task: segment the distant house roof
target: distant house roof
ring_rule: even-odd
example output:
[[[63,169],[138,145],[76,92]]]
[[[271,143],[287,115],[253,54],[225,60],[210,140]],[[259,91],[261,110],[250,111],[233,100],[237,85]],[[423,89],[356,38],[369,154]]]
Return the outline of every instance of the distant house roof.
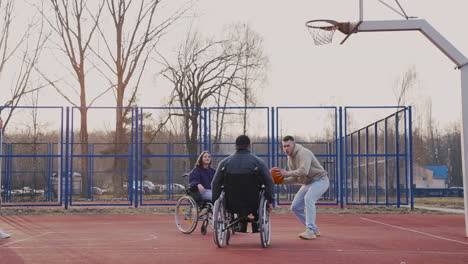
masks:
[[[448,167],[446,166],[425,166],[423,167],[433,171],[433,178],[445,179],[448,178]]]

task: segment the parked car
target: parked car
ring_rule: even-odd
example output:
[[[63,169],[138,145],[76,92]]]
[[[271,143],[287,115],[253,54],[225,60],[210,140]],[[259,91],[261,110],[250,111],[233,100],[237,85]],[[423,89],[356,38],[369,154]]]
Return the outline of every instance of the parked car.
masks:
[[[44,195],[44,190],[40,189],[32,189],[32,188],[28,186],[24,186],[23,188],[12,190],[11,193],[14,196],[19,196],[32,195],[37,196]],[[3,190],[2,191],[3,193]]]
[[[143,193],[146,194],[151,194],[156,193],[157,189],[156,185],[152,182],[148,180],[144,180],[142,185],[143,187]]]
[[[463,187],[455,186],[454,187],[450,187],[449,190],[448,195],[454,197],[463,197],[464,193],[464,191]]]
[[[157,193],[158,189],[156,185],[154,185],[154,183],[148,180],[144,180],[142,184],[143,185],[139,185],[139,190],[143,190],[143,194],[150,194]],[[124,188],[127,188],[128,184],[126,182],[124,185]],[[135,183],[133,183],[133,191],[135,191]]]
[[[176,183],[172,183],[171,185],[171,189],[173,193],[184,193],[185,191],[185,186],[181,184]],[[161,187],[161,192],[165,192],[167,191],[168,185],[166,184],[164,185],[160,185]]]
[[[102,195],[104,192],[104,190],[98,187],[92,187],[92,191],[93,195]]]

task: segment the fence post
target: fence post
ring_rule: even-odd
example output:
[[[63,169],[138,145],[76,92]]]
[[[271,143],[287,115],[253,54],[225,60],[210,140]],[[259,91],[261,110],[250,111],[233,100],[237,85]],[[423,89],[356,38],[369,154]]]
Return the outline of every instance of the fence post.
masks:
[[[395,143],[396,151],[396,179],[397,203],[397,208],[400,208],[400,175],[399,158],[400,160],[399,151],[399,128],[398,124],[399,120],[398,116],[399,112],[398,110],[397,113],[395,115],[395,128],[396,132],[395,133],[396,139]]]
[[[94,185],[94,178],[92,164],[92,159],[93,161],[92,155],[94,155],[94,144],[89,144],[89,142],[87,142],[85,143],[88,144],[87,150],[88,148],[88,158],[87,156],[88,161],[88,165],[86,169],[87,181],[87,193],[88,199],[93,200],[94,198],[93,190],[92,188]],[[82,141],[81,144],[84,144]]]
[[[204,130],[203,134],[204,150],[208,150],[209,144],[208,145],[207,134],[207,129],[208,131],[207,124],[208,120],[207,116],[208,110],[207,112],[207,107],[204,107],[203,110],[204,123],[203,124]]]
[[[339,183],[340,203],[340,208],[344,209],[344,193],[343,195],[344,189],[343,183],[344,171],[343,167],[344,163],[343,160],[345,157],[343,153],[343,120],[342,111],[343,111],[342,107],[339,107],[339,143],[340,147],[339,156],[339,162],[340,172]]]
[[[65,152],[64,156],[65,160],[65,169],[63,174],[61,174],[65,176],[65,209],[68,209],[69,203],[69,193],[68,195],[69,189],[69,182],[68,184],[69,178],[69,173],[70,175],[69,168],[69,136],[70,114],[69,112],[70,110],[68,106],[66,109],[66,121],[65,142]]]
[[[142,121],[142,119],[140,123],[140,117],[144,116],[139,114],[139,107],[133,109],[133,114],[134,122],[131,123],[134,124],[134,128],[132,131],[133,137],[131,142],[132,148],[132,160],[133,164],[132,177],[132,183],[134,183],[136,187],[136,190],[138,190],[139,170],[139,161],[141,157],[140,154],[139,142],[140,138],[139,139],[140,124]],[[139,203],[138,196],[135,190],[134,201],[134,207],[138,209]],[[130,198],[130,204],[132,204],[132,199],[133,193],[131,193]],[[133,192],[133,188],[129,188],[129,192]]]
[[[385,159],[385,174],[384,172],[385,178],[385,201],[387,208],[389,205],[389,193],[388,195],[389,190],[388,163],[388,118],[385,118],[384,123],[384,139]]]
[[[412,108],[413,107],[409,106],[409,148],[410,170],[410,194],[411,210],[414,210],[414,198],[413,179],[413,151],[412,124]]]
[[[46,198],[47,196],[47,201],[51,201],[51,180],[53,161],[53,152],[54,154],[53,147],[53,143],[48,143],[47,146],[47,151],[48,155],[47,160],[47,191]]]
[[[271,107],[271,127],[270,131],[271,135],[271,145],[269,149],[270,152],[271,150],[270,161],[271,167],[275,167],[276,165],[276,155],[275,150],[276,140],[274,130],[275,132],[275,125],[276,125],[274,121],[275,120],[274,115],[275,117],[275,112],[274,107]],[[276,201],[274,205],[279,204],[280,193],[280,189],[279,185],[277,185],[275,186],[276,190]]]

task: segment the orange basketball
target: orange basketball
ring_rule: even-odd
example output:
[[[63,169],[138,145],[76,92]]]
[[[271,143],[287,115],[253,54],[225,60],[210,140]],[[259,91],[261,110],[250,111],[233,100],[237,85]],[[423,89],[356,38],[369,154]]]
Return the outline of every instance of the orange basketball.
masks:
[[[279,172],[279,168],[275,167],[274,167],[270,169],[270,172],[274,181],[275,184],[280,184],[282,183],[284,179],[278,172]]]

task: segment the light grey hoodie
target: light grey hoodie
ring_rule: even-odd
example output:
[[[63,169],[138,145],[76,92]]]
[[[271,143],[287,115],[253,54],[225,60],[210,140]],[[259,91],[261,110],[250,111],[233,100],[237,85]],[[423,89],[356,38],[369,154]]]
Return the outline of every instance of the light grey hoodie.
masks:
[[[291,184],[298,183],[307,185],[319,179],[324,178],[328,178],[327,172],[321,165],[313,153],[308,149],[299,144],[296,143],[294,150],[291,156],[288,156],[288,163],[289,171],[287,171],[287,176],[282,183],[287,184]]]

